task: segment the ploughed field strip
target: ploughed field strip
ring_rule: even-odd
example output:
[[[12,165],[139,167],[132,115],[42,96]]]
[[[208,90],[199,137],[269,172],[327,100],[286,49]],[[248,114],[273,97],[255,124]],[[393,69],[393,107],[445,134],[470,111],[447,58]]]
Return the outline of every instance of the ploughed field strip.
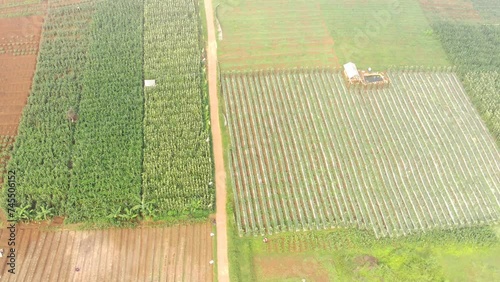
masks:
[[[362,90],[358,88],[348,89],[341,73],[331,70],[296,70],[222,74],[222,86],[231,138],[231,162],[237,223],[240,234],[258,234],[292,230],[319,229],[333,227],[354,227],[373,230],[377,236],[397,236],[433,228],[444,228],[474,225],[498,221],[500,217],[500,153],[493,139],[470,102],[455,74],[442,72],[389,72],[390,86],[383,89]]]
[[[37,228],[18,228],[16,235],[16,250],[15,275],[8,272],[11,268],[7,263],[6,252],[0,260],[0,281],[37,281],[41,282],[64,281],[104,281],[108,282],[123,281],[213,281],[213,266],[209,262],[214,259],[212,249],[213,239],[210,235],[213,226],[209,223],[204,223],[160,228],[111,229],[103,230],[75,231],[70,230],[56,231],[41,231]],[[1,247],[8,251],[7,243],[11,232],[3,227],[0,231]]]

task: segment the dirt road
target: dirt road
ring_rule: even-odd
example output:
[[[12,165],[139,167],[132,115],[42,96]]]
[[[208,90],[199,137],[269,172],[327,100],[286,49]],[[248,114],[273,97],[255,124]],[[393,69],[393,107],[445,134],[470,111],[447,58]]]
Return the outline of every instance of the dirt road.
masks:
[[[225,184],[226,178],[223,159],[223,153],[221,132],[219,120],[217,89],[217,45],[215,33],[213,9],[211,0],[204,0],[206,14],[208,34],[207,59],[208,61],[208,79],[209,87],[211,124],[215,164],[216,200],[217,246],[217,256],[218,278],[218,282],[225,282],[229,281],[228,259],[227,240],[226,198],[226,188]]]

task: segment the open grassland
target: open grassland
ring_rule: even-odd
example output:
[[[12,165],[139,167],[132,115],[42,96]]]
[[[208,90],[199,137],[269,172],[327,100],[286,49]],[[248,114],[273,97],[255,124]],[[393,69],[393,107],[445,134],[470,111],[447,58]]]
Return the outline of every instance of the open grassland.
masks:
[[[303,1],[297,0],[275,1],[221,1],[217,13],[222,29],[222,39],[219,43],[219,60],[223,69],[254,69],[317,66],[333,66],[353,60],[362,67],[383,68],[392,65],[404,66],[408,65],[447,66],[446,56],[436,37],[432,35],[432,30],[418,3],[414,1],[384,0],[321,0]]]
[[[500,220],[500,153],[489,133],[469,101],[458,79],[453,73],[420,71],[390,72],[391,84],[388,88],[377,90],[348,89],[340,73],[329,70],[293,70],[223,74],[222,86],[231,138],[231,166],[234,182],[235,213],[240,234],[260,234],[291,230],[320,229],[338,226],[353,226],[374,231],[376,236],[396,236],[429,229],[476,225]]]
[[[467,228],[448,231],[434,231],[419,235],[410,235],[406,237],[376,239],[371,233],[357,230],[339,229],[328,231],[312,231],[296,233],[287,233],[268,236],[268,243],[263,243],[262,238],[234,237],[234,244],[231,250],[231,281],[300,281],[304,279],[308,281],[453,281],[476,281],[481,282],[498,281],[500,277],[500,268],[498,264],[500,257],[500,242],[491,228]]]
[[[1,281],[33,281],[42,282],[65,281],[208,281],[214,281],[213,265],[208,262],[214,259],[213,246],[214,237],[209,236],[214,227],[209,223],[194,224],[165,227],[125,229],[90,230],[41,230],[18,225],[16,240],[16,271],[14,275],[8,273],[9,267],[5,262],[0,265],[0,273]],[[0,230],[0,247],[7,251],[7,244],[10,232],[4,228]]]
[[[500,26],[492,25],[480,25],[464,24],[445,22],[435,22],[433,26],[436,33],[439,37],[451,61],[458,66],[458,73],[472,102],[485,122],[500,148],[500,46]]]
[[[257,69],[273,67],[310,66],[334,66],[338,64],[334,49],[334,42],[322,18],[319,6],[316,1],[284,0],[258,0],[256,1],[239,1],[239,4],[234,6],[228,5],[228,1],[223,1],[217,10],[217,15],[222,28],[222,39],[219,43],[219,61],[223,69]]]
[[[172,0],[168,1],[146,0],[144,15],[144,71],[145,79],[156,79],[156,87],[145,88],[144,151],[143,193],[144,201],[149,207],[150,212],[162,217],[201,212],[205,213],[214,209],[215,191],[213,176],[213,164],[211,156],[211,140],[204,63],[203,42],[198,3],[190,0]]]

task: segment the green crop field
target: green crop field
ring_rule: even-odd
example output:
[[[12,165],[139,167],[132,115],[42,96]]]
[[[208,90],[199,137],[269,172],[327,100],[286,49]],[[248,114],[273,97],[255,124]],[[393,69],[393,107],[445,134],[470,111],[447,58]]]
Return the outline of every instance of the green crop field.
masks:
[[[203,62],[203,37],[201,33],[199,12],[197,2],[172,0],[168,1],[149,0],[145,1],[144,67],[145,79],[156,79],[156,87],[145,88],[144,152],[143,193],[145,202],[150,203],[152,212],[162,216],[214,210],[215,188],[213,182],[213,165],[211,157],[209,114],[208,109],[206,85]]]
[[[66,202],[69,186],[70,163],[73,144],[73,138],[74,126],[68,121],[67,114],[70,109],[76,110],[84,83],[83,75],[85,71],[90,34],[89,23],[96,8],[90,3],[80,5],[78,9],[74,6],[51,9],[43,26],[43,35],[37,65],[30,96],[24,110],[15,143],[15,147],[8,168],[16,171],[17,181],[16,201],[18,207],[26,208],[26,212],[17,216],[24,218],[41,219],[48,216],[65,214]]]
[[[461,24],[457,23],[443,22],[438,22],[432,24],[443,45],[451,61],[458,66],[458,72],[467,93],[481,116],[485,122],[500,148],[500,54],[497,50],[500,45],[500,26],[494,25]]]
[[[221,0],[217,12],[222,30],[222,40],[219,40],[219,59],[222,68],[227,70],[236,69],[255,69],[318,66],[335,66],[352,60],[362,67],[384,68],[391,65],[404,66],[420,65],[429,66],[445,66],[449,65],[438,39],[433,35],[432,30],[418,2],[414,1],[380,0],[314,0],[310,1],[292,0],[281,1],[277,0],[267,1],[237,1]]]
[[[500,219],[500,153],[492,137],[477,114],[454,73],[407,70],[390,72],[391,85],[384,89],[363,90],[355,88],[348,90],[340,72],[322,69],[314,70],[270,71],[223,74],[222,90],[225,101],[231,139],[231,167],[233,175],[236,220],[240,234],[261,234],[292,230],[319,229],[340,226],[374,230],[376,236],[396,236],[429,229],[468,226],[496,222]]]
[[[213,210],[215,195],[211,149],[211,138],[208,110],[202,34],[198,4],[192,1],[105,1],[84,1],[77,5],[56,1],[50,3],[51,7],[43,25],[41,46],[31,95],[22,117],[8,169],[16,171],[17,181],[15,217],[22,220],[45,219],[55,216],[64,216],[68,222],[86,222],[104,224],[136,220],[140,218],[159,218],[187,216],[205,217]],[[144,77],[156,79],[156,87],[144,90]],[[2,143],[1,164],[7,160],[6,145]]]
[[[90,44],[88,49],[86,71],[83,77],[83,86],[78,107],[78,119],[74,135],[75,144],[72,156],[70,188],[67,195],[67,210],[68,220],[72,222],[89,221],[104,221],[108,217],[118,217],[123,210],[127,211],[141,204],[142,147],[143,143],[142,126],[143,114],[142,31],[143,3],[133,0],[96,2],[96,10],[91,23]]]

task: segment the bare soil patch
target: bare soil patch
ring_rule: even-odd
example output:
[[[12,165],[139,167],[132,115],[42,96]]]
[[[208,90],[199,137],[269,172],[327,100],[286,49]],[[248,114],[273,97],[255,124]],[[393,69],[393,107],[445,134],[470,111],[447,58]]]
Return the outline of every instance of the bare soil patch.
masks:
[[[314,259],[303,256],[275,257],[267,256],[269,257],[256,257],[255,259],[256,269],[259,269],[258,276],[268,280],[279,279],[292,279],[296,278],[296,281],[301,281],[301,279],[305,279],[307,281],[330,281],[328,273],[319,262]]]
[[[33,75],[35,71],[39,44],[44,16],[32,16],[30,17],[4,18],[0,18],[0,66],[0,105],[0,135],[6,135],[15,136],[17,133],[17,129],[21,116],[23,107],[26,103],[31,87]],[[40,6],[40,9],[45,9],[45,6]]]
[[[213,265],[208,263],[213,257],[210,233],[212,226],[208,223],[192,224],[179,227],[153,228],[118,229],[76,231],[72,230],[44,231],[34,228],[25,228],[21,225],[18,230],[16,240],[17,245],[16,276],[7,272],[9,268],[6,264],[6,252],[0,260],[0,281],[157,281],[213,281]],[[1,228],[0,233],[1,242],[7,242],[4,237],[9,235],[7,229]],[[162,269],[161,261],[168,265],[168,269]],[[202,242],[196,249],[191,246],[197,242]],[[198,273],[195,280],[189,280],[194,273]],[[198,262],[190,265],[186,262]],[[174,271],[174,275],[170,275],[169,271]],[[173,238],[181,244],[174,243]]]

